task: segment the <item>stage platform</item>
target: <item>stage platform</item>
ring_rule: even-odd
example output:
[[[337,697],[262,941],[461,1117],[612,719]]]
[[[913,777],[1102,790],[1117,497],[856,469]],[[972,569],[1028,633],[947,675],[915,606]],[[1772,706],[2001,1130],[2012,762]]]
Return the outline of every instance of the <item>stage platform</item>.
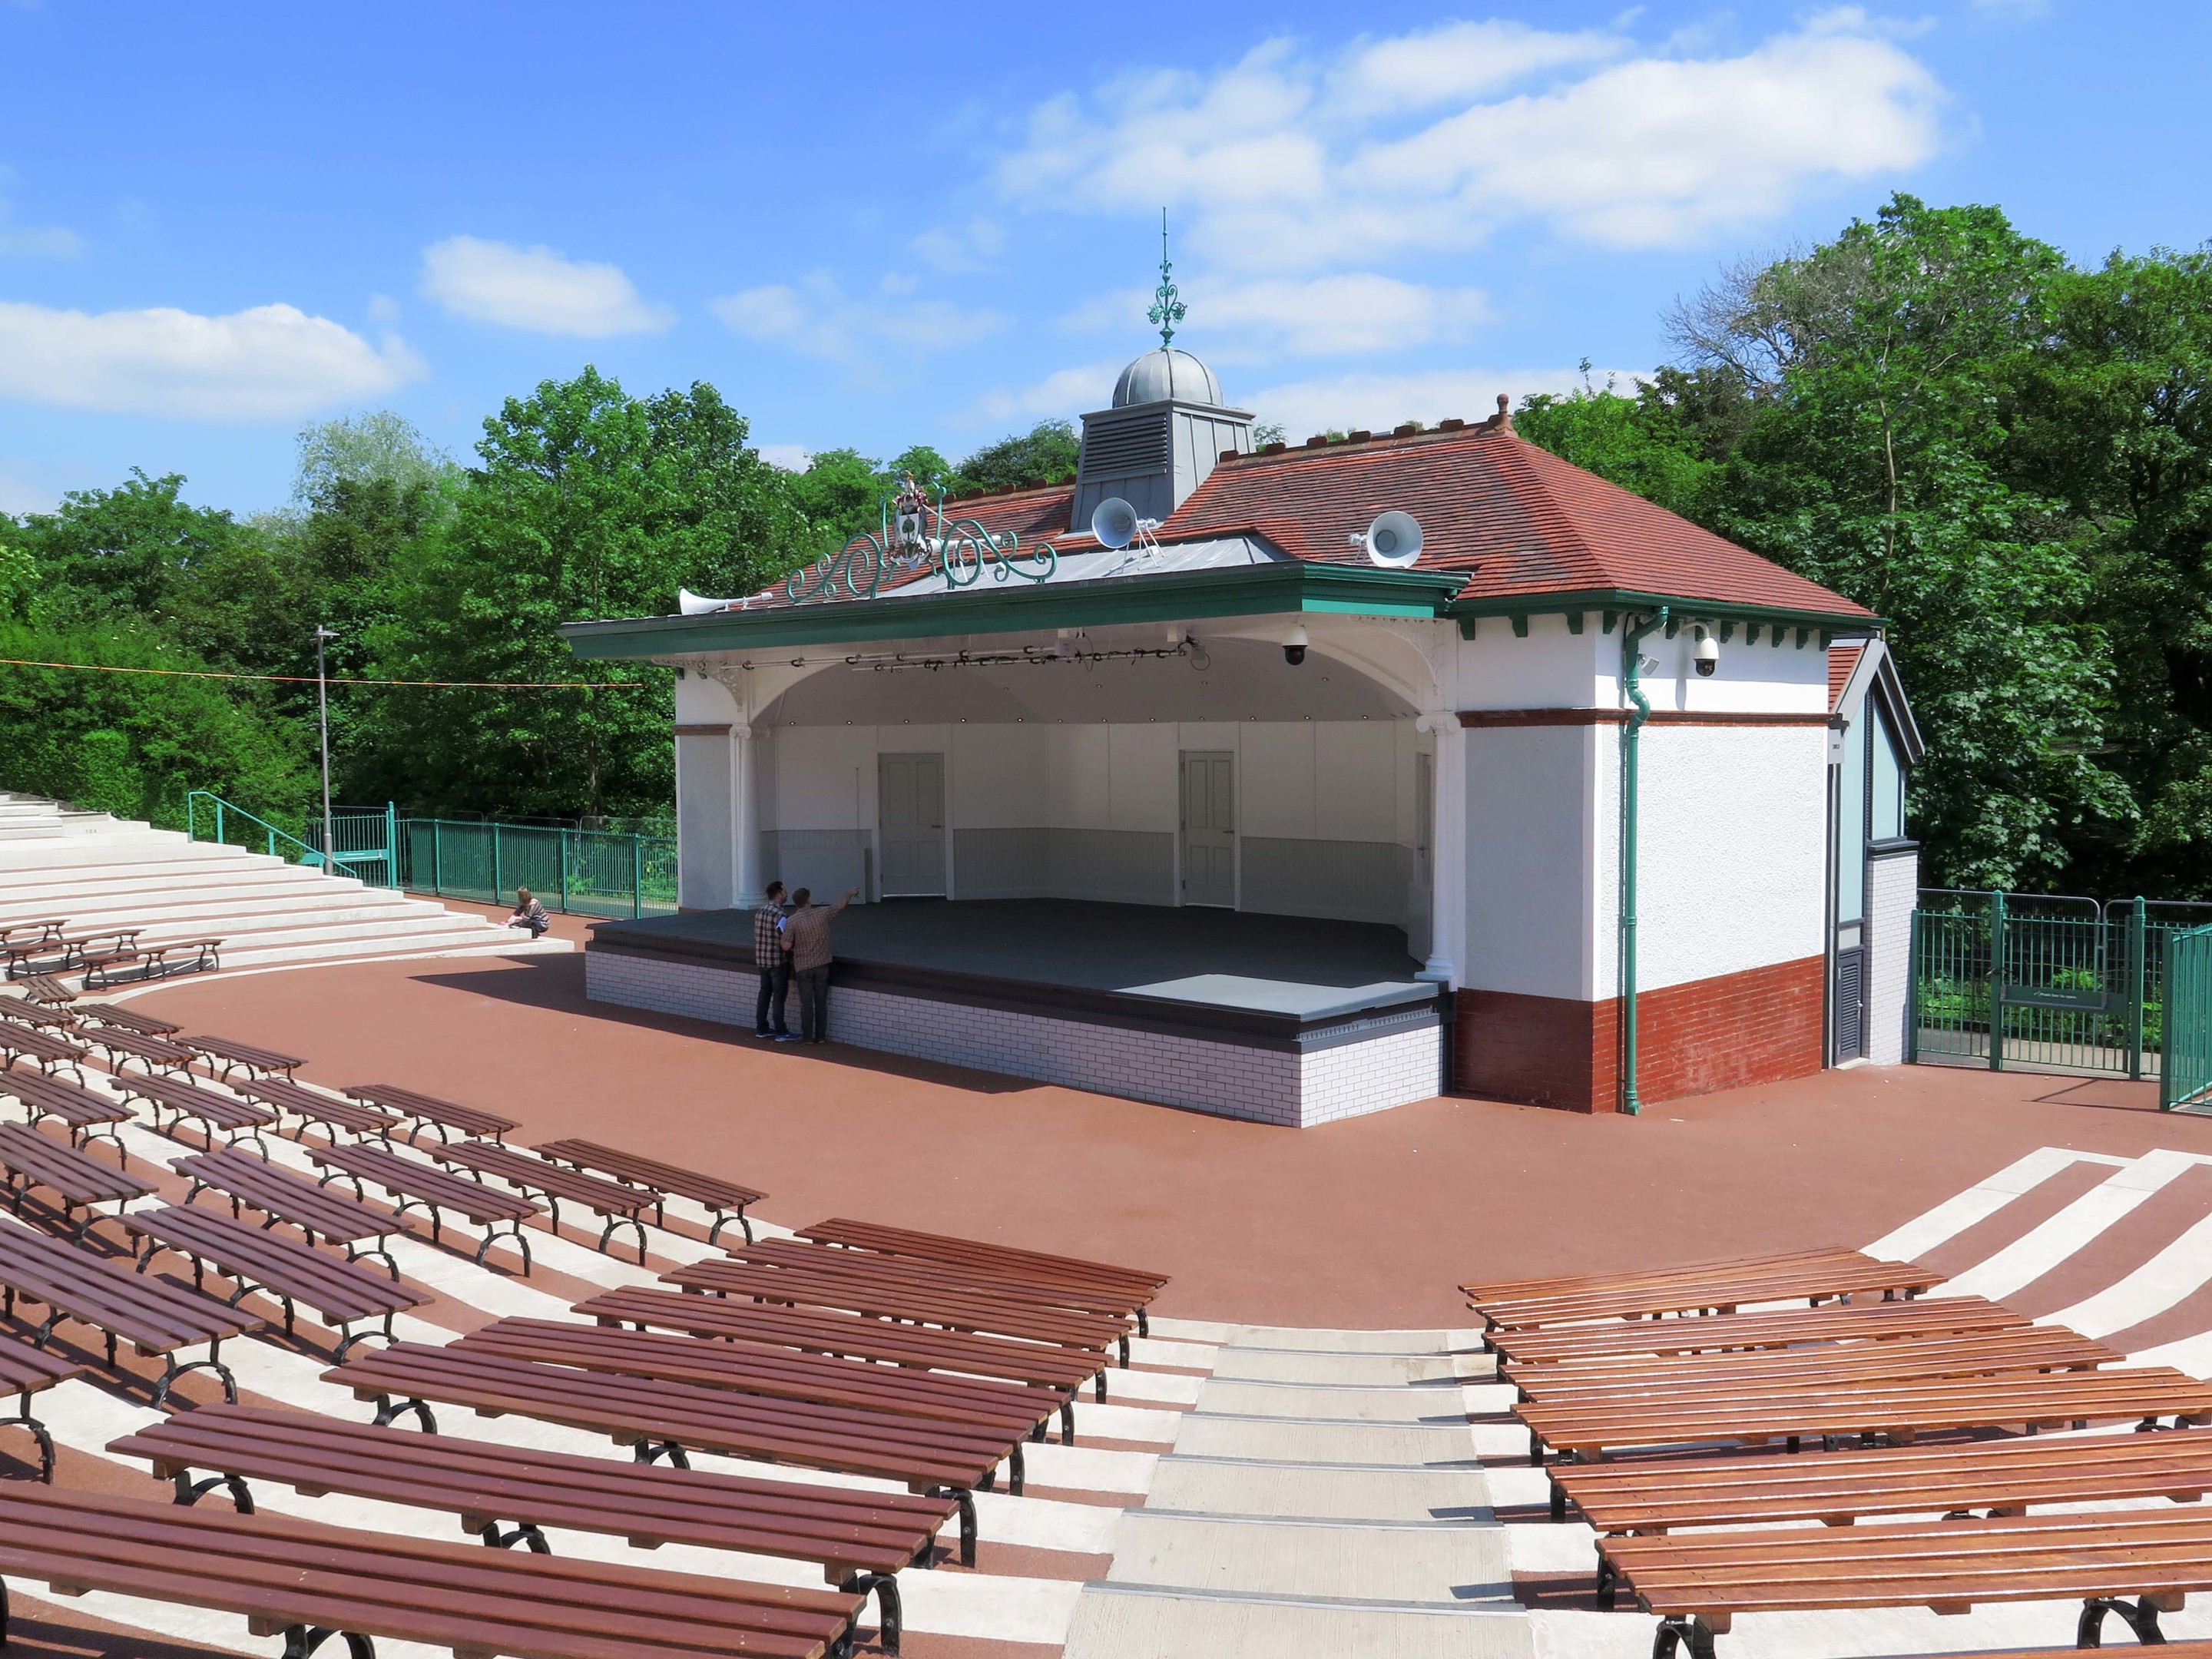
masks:
[[[836,923],[830,1036],[835,1040],[1224,1115],[1302,1127],[1431,1097],[1442,1088],[1443,1034],[1434,985],[1419,981],[1401,929],[1371,924],[1188,908],[1038,899],[976,901],[900,899],[848,908]],[[750,1026],[756,995],[750,912],[725,910],[596,925],[586,958],[592,999]]]

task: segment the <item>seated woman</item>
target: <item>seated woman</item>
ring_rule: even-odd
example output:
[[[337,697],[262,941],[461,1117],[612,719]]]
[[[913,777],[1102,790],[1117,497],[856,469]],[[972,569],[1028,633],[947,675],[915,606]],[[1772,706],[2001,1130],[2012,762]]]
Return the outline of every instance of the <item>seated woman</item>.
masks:
[[[550,927],[550,915],[540,901],[536,899],[529,887],[518,887],[517,891],[517,904],[506,927],[527,928],[533,939],[542,937]]]

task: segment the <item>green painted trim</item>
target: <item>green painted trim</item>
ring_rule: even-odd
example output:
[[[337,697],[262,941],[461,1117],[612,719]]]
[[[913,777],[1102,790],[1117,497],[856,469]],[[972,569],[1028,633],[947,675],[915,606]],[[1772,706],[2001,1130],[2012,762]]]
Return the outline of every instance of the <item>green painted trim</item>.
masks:
[[[1566,612],[1566,622],[1569,633],[1575,635],[1581,635],[1584,630],[1585,612],[1578,611]]]
[[[781,607],[757,611],[569,623],[559,629],[580,659],[623,659],[898,638],[934,638],[1202,618],[1303,612],[1419,618],[1443,617],[1465,578],[1456,572],[1395,571],[1291,561],[1261,566],[1031,586],[1000,592],[974,592]]]
[[[1601,613],[1602,618],[1601,632],[1607,635],[1613,633],[1619,622],[1620,612],[1607,609]]]
[[[1662,605],[1679,614],[1683,622],[1739,620],[1872,631],[1885,626],[1884,619],[1808,608],[1780,607],[1626,590],[1596,589],[1456,600],[1450,608],[1454,617],[1561,614],[1592,610],[1655,614]]]
[[[1756,645],[1759,638],[1760,624],[1756,622],[1747,623],[1746,628],[1745,642],[1747,647]]]
[[[1529,631],[1529,617],[1526,612],[1511,614],[1510,619],[1513,633],[1517,637],[1527,637]]]
[[[1680,618],[1670,616],[1664,629],[1664,637],[1671,641],[1678,636],[1681,624]]]
[[[1730,641],[1736,628],[1737,624],[1734,620],[1724,619],[1718,624],[1717,639],[1719,643],[1725,644]]]

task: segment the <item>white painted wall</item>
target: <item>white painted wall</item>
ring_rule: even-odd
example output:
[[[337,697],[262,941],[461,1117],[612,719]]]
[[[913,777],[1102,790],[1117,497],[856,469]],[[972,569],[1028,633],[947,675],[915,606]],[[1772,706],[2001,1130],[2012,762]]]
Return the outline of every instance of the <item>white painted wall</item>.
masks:
[[[1601,613],[1587,613],[1581,635],[1571,634],[1565,617],[1532,617],[1527,637],[1516,636],[1505,617],[1481,619],[1475,640],[1462,647],[1456,666],[1461,709],[1623,706],[1620,686],[1623,635],[1602,630]],[[1654,708],[1822,712],[1826,707],[1826,654],[1815,634],[1801,647],[1791,629],[1778,647],[1765,629],[1756,644],[1747,644],[1740,628],[1723,647],[1714,675],[1698,676],[1692,664],[1693,631],[1686,626],[1671,640],[1658,633],[1646,638],[1641,650],[1661,665],[1643,681]]]
[[[1592,820],[1601,799],[1593,767],[1597,729],[1585,726],[1472,728],[1467,732],[1467,959],[1462,965],[1463,984],[1477,988],[1577,1000],[1592,999]]]
[[[988,829],[1027,828],[1036,824],[1039,792],[1048,774],[1048,728],[1023,725],[960,725],[952,727],[949,811],[956,826]]]

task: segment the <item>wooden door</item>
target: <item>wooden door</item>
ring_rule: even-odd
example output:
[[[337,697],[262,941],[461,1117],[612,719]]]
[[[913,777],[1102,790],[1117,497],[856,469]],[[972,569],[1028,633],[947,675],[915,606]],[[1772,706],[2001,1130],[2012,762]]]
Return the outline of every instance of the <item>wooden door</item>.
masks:
[[[1228,753],[1192,753],[1182,755],[1182,822],[1183,845],[1182,901],[1185,905],[1234,908],[1236,903],[1233,759]]]
[[[886,896],[944,896],[945,889],[944,787],[942,754],[885,754],[879,756],[879,836],[882,851],[882,893]]]

